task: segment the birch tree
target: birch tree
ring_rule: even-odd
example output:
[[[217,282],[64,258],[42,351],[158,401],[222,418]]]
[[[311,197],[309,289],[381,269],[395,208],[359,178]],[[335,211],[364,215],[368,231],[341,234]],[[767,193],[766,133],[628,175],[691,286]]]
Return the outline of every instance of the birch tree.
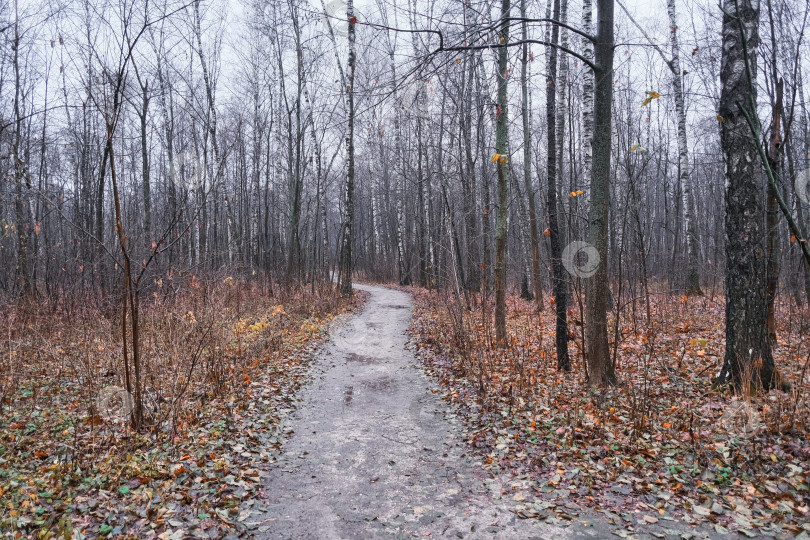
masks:
[[[686,295],[702,295],[698,267],[697,243],[691,198],[691,181],[686,124],[686,112],[683,85],[683,75],[680,59],[679,30],[675,7],[675,0],[667,0],[667,10],[670,23],[670,32],[671,58],[668,62],[668,66],[671,72],[677,120],[678,162],[678,176],[684,214],[684,236],[686,240],[687,262],[687,272]]]
[[[352,274],[353,268],[352,251],[354,219],[355,148],[354,143],[355,103],[354,98],[355,92],[354,85],[356,61],[356,20],[353,0],[347,0],[348,33],[348,55],[346,81],[347,118],[347,133],[346,137],[347,159],[347,170],[345,186],[345,220],[343,225],[340,282],[341,293],[345,296],[352,296]]]
[[[725,276],[726,298],[726,349],[722,377],[728,374],[736,387],[740,389],[753,385],[767,389],[773,385],[775,370],[771,344],[767,334],[767,300],[766,296],[767,258],[763,245],[766,233],[761,164],[745,115],[755,113],[757,91],[752,74],[757,74],[757,48],[759,44],[759,24],[760,12],[758,0],[724,0],[722,4],[723,15],[721,73],[721,93],[718,111],[720,119],[721,140],[726,169],[726,271]]]

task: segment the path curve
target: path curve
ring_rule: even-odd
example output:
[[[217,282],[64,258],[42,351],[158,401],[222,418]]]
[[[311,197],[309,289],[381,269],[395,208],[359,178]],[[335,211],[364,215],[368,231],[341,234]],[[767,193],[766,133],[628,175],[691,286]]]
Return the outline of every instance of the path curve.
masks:
[[[371,295],[361,310],[340,326],[313,365],[315,380],[306,388],[290,426],[293,432],[282,454],[263,483],[266,507],[259,538],[367,538],[371,537],[532,538],[553,539],[574,537],[573,531],[518,518],[510,511],[510,503],[492,498],[484,481],[489,475],[465,445],[459,421],[437,394],[429,391],[435,385],[424,375],[412,353],[406,349],[407,331],[411,319],[412,301],[407,293],[377,286],[356,285]]]

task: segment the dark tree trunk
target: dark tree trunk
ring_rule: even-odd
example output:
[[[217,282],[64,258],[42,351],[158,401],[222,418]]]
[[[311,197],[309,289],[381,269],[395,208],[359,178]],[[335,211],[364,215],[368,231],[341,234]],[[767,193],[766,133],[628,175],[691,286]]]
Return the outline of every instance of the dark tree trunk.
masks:
[[[567,292],[568,286],[565,269],[562,262],[562,234],[558,210],[557,193],[558,168],[557,157],[556,101],[557,53],[556,45],[559,37],[559,26],[553,25],[547,77],[547,102],[546,106],[548,151],[547,156],[547,208],[549,223],[549,234],[551,246],[551,255],[556,321],[556,340],[557,368],[561,371],[570,371],[571,365],[568,350],[567,304]],[[560,0],[554,0],[553,16],[555,20],[560,16]]]
[[[756,88],[752,83],[752,75],[757,73],[756,53],[759,42],[759,3],[751,0],[724,0],[721,72],[721,93],[718,113],[721,118],[721,143],[725,161],[727,190],[726,195],[726,347],[724,371],[729,374],[735,387],[740,391],[751,384],[768,389],[773,385],[774,362],[767,332],[767,296],[766,289],[767,271],[765,203],[760,159],[743,108],[750,114],[755,114]]]
[[[589,243],[595,248],[601,259],[595,272],[586,282],[586,352],[590,382],[600,385],[607,385],[616,383],[615,369],[610,357],[607,333],[607,315],[609,300],[607,262],[608,226],[610,203],[611,146],[612,120],[614,22],[614,0],[598,0],[597,33],[594,51],[595,67],[594,134],[592,149],[591,206],[589,212]]]
[[[777,53],[779,45],[776,39],[773,8],[770,0],[767,1],[771,40],[771,75],[773,94],[771,98],[771,116],[770,137],[767,157],[770,168],[776,178],[781,178],[783,166],[783,152],[782,121],[784,112],[783,105],[783,94],[784,84],[782,79],[779,75],[779,69]],[[775,346],[777,341],[775,314],[775,303],[780,269],[779,264],[779,245],[780,241],[779,226],[780,212],[776,187],[768,181],[766,197],[766,208],[768,235],[767,245],[768,251],[766,292],[768,305],[767,321],[768,329],[768,336],[771,342],[771,346]]]

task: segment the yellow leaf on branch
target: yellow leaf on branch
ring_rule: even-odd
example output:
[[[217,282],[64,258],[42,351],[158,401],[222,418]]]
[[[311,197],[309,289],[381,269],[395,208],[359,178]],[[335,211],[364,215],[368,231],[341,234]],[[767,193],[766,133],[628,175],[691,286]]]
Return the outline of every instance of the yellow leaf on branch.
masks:
[[[654,91],[647,91],[646,93],[648,96],[643,103],[642,106],[646,106],[647,105],[654,99],[661,98],[660,94]]]

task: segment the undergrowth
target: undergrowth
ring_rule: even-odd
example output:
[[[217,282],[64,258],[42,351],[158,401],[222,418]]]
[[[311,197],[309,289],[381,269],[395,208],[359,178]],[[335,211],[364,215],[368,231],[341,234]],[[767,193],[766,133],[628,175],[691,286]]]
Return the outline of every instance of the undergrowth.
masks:
[[[577,309],[569,310],[573,371],[557,372],[554,350],[554,313],[537,313],[533,304],[512,296],[508,305],[508,347],[495,348],[490,313],[479,306],[469,310],[463,302],[446,293],[418,290],[412,335],[427,367],[447,389],[446,398],[466,410],[470,423],[469,443],[480,449],[489,468],[505,468],[522,480],[513,487],[529,487],[538,499],[518,506],[523,517],[572,519],[582,505],[602,510],[617,526],[639,520],[635,513],[645,512],[648,522],[674,518],[692,524],[708,521],[720,532],[734,530],[753,535],[755,530],[798,534],[806,531],[810,497],[807,474],[810,470],[809,378],[810,336],[806,315],[787,302],[779,305],[776,355],[779,371],[792,385],[790,392],[774,390],[766,395],[735,396],[711,385],[720,369],[724,352],[723,304],[710,299],[662,296],[650,300],[650,317],[629,307],[621,314],[618,326],[611,320],[611,347],[621,381],[617,387],[599,389],[589,386],[582,356],[582,328]]]
[[[106,302],[87,293],[66,295],[50,305],[5,305],[0,338],[0,531],[13,537],[78,538],[85,536],[179,537],[199,532],[214,537],[249,529],[252,500],[260,490],[258,463],[268,461],[281,444],[284,417],[293,409],[296,390],[305,379],[305,364],[312,346],[327,336],[328,324],[335,315],[352,307],[353,302],[341,299],[330,286],[289,290],[268,283],[225,276],[202,277],[191,274],[170,275],[156,282],[141,302],[145,421],[138,433],[131,430],[132,397],[126,392],[121,357],[120,313],[113,301]]]

